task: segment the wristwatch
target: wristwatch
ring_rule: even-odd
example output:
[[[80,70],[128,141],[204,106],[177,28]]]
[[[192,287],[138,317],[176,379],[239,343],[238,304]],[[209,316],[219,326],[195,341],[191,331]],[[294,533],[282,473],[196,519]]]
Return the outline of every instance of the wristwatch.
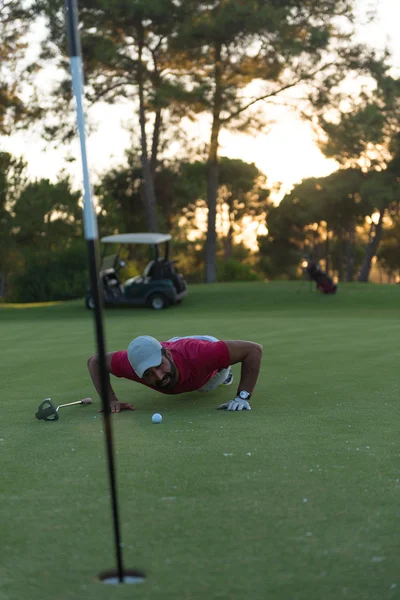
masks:
[[[244,390],[241,390],[239,393],[239,395],[240,399],[248,401],[251,397],[251,395],[248,391]]]

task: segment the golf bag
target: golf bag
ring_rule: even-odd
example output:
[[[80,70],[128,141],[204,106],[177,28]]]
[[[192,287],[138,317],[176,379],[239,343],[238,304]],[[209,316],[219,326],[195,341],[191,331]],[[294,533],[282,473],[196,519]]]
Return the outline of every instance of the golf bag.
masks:
[[[329,277],[327,273],[321,269],[318,263],[313,262],[309,262],[305,270],[307,274],[310,279],[316,282],[316,286],[317,290],[324,294],[335,294],[337,290],[337,285],[333,283],[333,280]]]

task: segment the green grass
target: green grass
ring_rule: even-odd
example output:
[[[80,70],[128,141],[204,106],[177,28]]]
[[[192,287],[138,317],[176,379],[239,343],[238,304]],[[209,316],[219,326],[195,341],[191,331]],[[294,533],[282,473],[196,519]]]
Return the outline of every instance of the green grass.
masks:
[[[263,365],[250,412],[237,414],[214,410],[218,404],[231,398],[236,385],[210,393],[166,397],[126,381],[114,380],[117,396],[136,405],[137,411],[112,417],[125,565],[147,571],[147,581],[137,586],[107,587],[96,580],[97,573],[115,564],[102,415],[98,414],[98,399],[92,406],[65,408],[58,423],[38,422],[33,415],[41,400],[50,396],[57,405],[93,395],[85,361],[95,350],[93,316],[78,302],[21,310],[1,306],[0,317],[2,340],[2,415],[0,427],[1,488],[0,600],[104,600],[108,598],[150,600],[242,599],[313,600],[386,600],[400,597],[399,533],[400,519],[399,380],[400,286],[341,285],[337,297],[324,297],[310,291],[306,283],[255,283],[193,286],[184,304],[159,313],[145,310],[110,310],[105,314],[107,350],[124,349],[135,335],[149,334],[165,340],[174,335],[211,334],[223,339],[248,339],[264,344]],[[162,425],[152,425],[151,414],[163,413]],[[233,367],[237,382],[239,366]]]

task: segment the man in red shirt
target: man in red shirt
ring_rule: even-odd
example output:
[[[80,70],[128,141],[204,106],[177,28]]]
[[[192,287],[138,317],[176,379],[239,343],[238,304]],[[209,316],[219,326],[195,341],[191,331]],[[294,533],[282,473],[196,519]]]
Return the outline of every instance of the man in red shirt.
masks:
[[[106,367],[108,374],[108,388],[111,411],[117,413],[123,410],[135,410],[131,404],[119,401],[112,388],[109,375],[132,380],[165,394],[179,394],[194,391],[210,391],[220,385],[230,385],[233,379],[231,365],[241,363],[241,375],[235,399],[220,405],[217,409],[238,410],[251,410],[249,402],[259,374],[262,355],[262,346],[253,342],[237,340],[233,341],[220,341],[212,336],[191,336],[171,339],[162,343],[150,336],[139,336],[130,343],[127,351],[110,352],[106,354]],[[88,369],[96,390],[101,395],[99,357],[93,354],[88,361]]]

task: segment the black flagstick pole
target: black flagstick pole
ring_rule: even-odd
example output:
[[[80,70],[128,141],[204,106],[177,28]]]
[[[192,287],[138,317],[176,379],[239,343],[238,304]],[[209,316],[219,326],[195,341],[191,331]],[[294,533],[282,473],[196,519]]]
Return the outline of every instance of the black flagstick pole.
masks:
[[[98,238],[97,218],[93,206],[86,149],[85,120],[83,105],[83,78],[80,41],[78,29],[78,9],[76,0],[65,0],[66,23],[68,32],[70,61],[73,89],[76,102],[77,120],[80,141],[84,189],[84,207],[83,211],[84,225],[84,234],[87,242],[91,289],[92,296],[95,304],[95,324],[99,362],[101,377],[101,386],[106,443],[111,493],[118,578],[120,583],[124,582],[120,529],[117,497],[110,410],[105,359],[105,350],[103,320],[102,315],[102,297],[100,293]]]

